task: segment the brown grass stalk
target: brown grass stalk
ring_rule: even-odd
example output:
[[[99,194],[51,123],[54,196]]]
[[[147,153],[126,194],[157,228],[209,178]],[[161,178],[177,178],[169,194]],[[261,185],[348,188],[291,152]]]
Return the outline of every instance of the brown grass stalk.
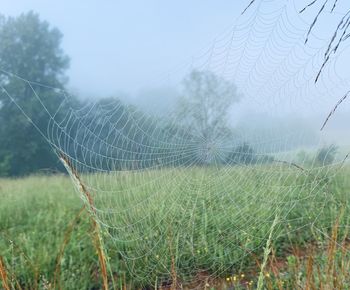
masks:
[[[106,256],[104,250],[101,236],[100,232],[100,227],[95,218],[96,212],[92,196],[82,181],[77,171],[73,165],[68,157],[61,150],[58,153],[59,158],[67,170],[73,180],[74,184],[78,187],[78,189],[81,193],[87,200],[90,212],[90,217],[92,224],[93,228],[94,240],[94,245],[97,251],[103,283],[103,289],[108,290],[108,280],[107,267]]]
[[[177,288],[177,275],[175,261],[174,255],[172,253],[171,258],[171,271],[172,281],[171,290],[176,290]]]
[[[337,109],[343,101],[345,101],[348,96],[350,93],[350,91],[348,91],[336,104],[330,112],[324,122],[320,130],[322,131],[325,127],[329,120],[336,111]]]
[[[6,290],[10,290],[10,288],[8,282],[7,276],[7,272],[2,256],[0,256],[0,276],[2,283],[3,288]]]
[[[173,250],[172,244],[173,238],[172,230],[170,228],[168,239],[170,256],[171,258],[171,263],[170,267],[171,267],[170,271],[171,277],[171,281],[170,290],[174,290],[178,289],[177,273],[176,268],[176,263],[174,255]]]
[[[329,277],[333,274],[335,255],[337,247],[337,242],[339,223],[339,219],[338,217],[332,229],[332,235],[328,246],[327,253],[327,276]]]
[[[280,275],[279,262],[276,257],[275,251],[272,247],[271,250],[271,256],[269,260],[269,268],[272,272],[274,276],[275,277],[279,277]],[[279,290],[283,290],[282,284],[281,281],[277,281],[277,287]],[[259,264],[259,268],[261,267]]]
[[[323,284],[322,276],[321,272],[320,265],[317,265],[317,272],[319,279],[319,285],[318,285],[320,290],[323,290],[324,289]]]
[[[16,244],[8,234],[4,232],[0,233],[10,242],[12,251],[16,251],[19,255],[23,257],[25,262],[32,271],[34,275],[34,284],[31,289],[38,289],[39,270],[33,263],[20,246]],[[15,283],[17,288],[15,288],[21,290],[22,288],[13,270],[11,272],[11,278],[7,278],[10,279],[12,284]],[[7,270],[7,274],[10,274],[10,270]],[[5,265],[3,259],[2,261],[3,265]]]
[[[305,289],[308,290],[315,290],[314,277],[313,271],[314,267],[314,259],[312,255],[310,254],[307,261],[306,278],[306,284]]]
[[[53,287],[54,289],[59,288],[57,289],[62,289],[60,283],[61,265],[61,261],[64,254],[65,249],[69,242],[71,238],[71,235],[74,229],[74,228],[78,221],[81,215],[84,211],[85,210],[85,206],[83,206],[79,211],[78,213],[68,226],[64,235],[64,238],[59,252],[56,259],[56,265],[54,274],[54,278]]]

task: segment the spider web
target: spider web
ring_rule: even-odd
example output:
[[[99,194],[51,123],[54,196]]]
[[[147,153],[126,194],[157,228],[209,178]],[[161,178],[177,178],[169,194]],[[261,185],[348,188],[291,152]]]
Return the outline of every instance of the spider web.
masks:
[[[67,92],[40,84],[3,71],[9,79],[24,83],[31,91],[48,120],[45,126],[28,117],[59,156],[66,156],[92,198],[92,204],[78,188],[77,192],[101,226],[104,238],[109,243],[108,252],[112,259],[121,259],[132,279],[143,285],[158,285],[174,279],[174,272],[181,283],[188,283],[205,276],[208,281],[217,277],[238,274],[242,265],[249,266],[248,257],[260,255],[270,233],[273,221],[278,215],[278,222],[273,234],[276,239],[281,239],[306,227],[322,225],[323,214],[333,200],[330,185],[332,178],[344,164],[346,156],[340,154],[332,164],[319,164],[314,157],[297,157],[298,149],[311,145],[313,152],[323,145],[327,130],[310,141],[309,132],[300,128],[291,130],[278,123],[261,132],[260,121],[254,118],[248,119],[250,131],[246,128],[231,136],[222,135],[209,142],[201,133],[182,126],[172,107],[161,115],[151,114],[115,99],[103,102],[87,103],[82,107],[76,107]],[[192,71],[210,71],[236,85],[243,101],[231,113],[236,114],[239,109],[247,108],[265,118],[276,117],[290,114],[307,118],[307,112],[314,111],[326,114],[341,96],[346,94],[350,87],[349,79],[341,68],[347,48],[329,60],[317,83],[313,81],[323,63],[328,41],[319,37],[314,30],[310,33],[306,45],[305,40],[310,24],[298,13],[299,9],[293,1],[262,0],[255,3],[229,27],[217,36],[213,42],[196,55],[169,72],[155,78],[154,85],[166,84],[172,75],[172,84],[180,89],[183,83],[178,79]],[[46,96],[61,96],[62,104],[53,110],[45,104]],[[3,91],[14,103],[13,92],[3,87]],[[255,150],[243,150],[243,144],[247,144]],[[26,115],[26,109],[16,102],[20,110]],[[317,131],[322,122],[315,125]]]

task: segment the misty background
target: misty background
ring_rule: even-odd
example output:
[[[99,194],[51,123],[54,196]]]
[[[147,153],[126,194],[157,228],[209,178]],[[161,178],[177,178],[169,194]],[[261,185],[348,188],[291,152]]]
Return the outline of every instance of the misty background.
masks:
[[[349,88],[349,58],[348,47],[343,47],[339,56],[333,58],[319,84],[314,85],[314,76],[319,69],[326,44],[345,8],[339,5],[336,12],[325,16],[312,34],[310,41],[304,46],[305,37],[318,7],[314,7],[301,16],[298,12],[304,3],[297,7],[293,1],[261,1],[241,17],[247,1],[221,1],[220,5],[211,1],[178,1],[173,3],[161,1],[106,1],[102,3],[95,1],[87,1],[83,4],[62,1],[49,4],[45,1],[10,1],[4,0],[0,12],[5,17],[17,17],[30,11],[63,33],[60,46],[71,61],[62,75],[67,79],[63,88],[83,102],[90,101],[97,102],[109,98],[115,98],[126,104],[131,104],[150,116],[157,118],[171,115],[184,92],[183,81],[194,69],[210,71],[237,86],[240,101],[230,107],[228,122],[243,141],[248,143],[255,151],[272,153],[276,152],[304,150],[334,144],[347,149],[350,141],[349,131],[350,117],[349,105],[346,101],[332,118],[324,131],[320,132],[321,126],[329,112]],[[257,11],[261,12],[266,19],[258,19]],[[276,47],[280,49],[280,56],[276,51]],[[258,27],[266,27],[262,32]],[[41,80],[29,79],[34,82]]]

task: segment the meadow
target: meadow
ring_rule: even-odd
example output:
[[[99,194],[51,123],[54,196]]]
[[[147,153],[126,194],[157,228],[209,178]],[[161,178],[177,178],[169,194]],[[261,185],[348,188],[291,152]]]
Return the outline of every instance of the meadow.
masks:
[[[83,175],[82,179],[90,191],[98,210],[94,216],[100,222],[104,248],[108,263],[109,289],[256,289],[259,275],[263,275],[266,289],[346,289],[350,288],[349,222],[349,201],[350,171],[348,167],[337,171],[322,168],[314,170],[309,174],[282,164],[261,167],[240,167],[228,169],[217,175],[218,169],[203,168],[154,170],[141,175],[130,173],[118,173],[114,175]],[[103,289],[99,258],[94,240],[94,227],[86,207],[75,190],[69,177],[64,175],[37,175],[19,179],[0,179],[0,277],[3,289]],[[273,236],[266,266],[260,274],[265,245],[276,215],[278,220]]]

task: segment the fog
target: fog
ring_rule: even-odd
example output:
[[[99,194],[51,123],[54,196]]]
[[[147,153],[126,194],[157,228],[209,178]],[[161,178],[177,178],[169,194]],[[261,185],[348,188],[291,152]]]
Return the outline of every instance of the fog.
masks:
[[[220,5],[211,1],[187,1],[183,0],[171,3],[157,0],[147,1],[84,1],[84,4],[65,0],[49,3],[45,0],[33,1],[18,1],[6,0],[1,2],[1,14],[15,16],[31,10],[39,13],[42,19],[46,20],[53,26],[57,27],[64,35],[62,46],[65,51],[71,58],[71,65],[69,71],[70,87],[87,97],[92,97],[110,95],[123,91],[127,93],[136,93],[141,89],[149,87],[149,83],[169,72],[181,63],[190,60],[192,56],[196,56],[199,51],[209,45],[218,34],[233,23],[244,7],[244,2],[224,0]]]
[[[303,136],[295,147],[312,146],[321,142],[328,143],[349,144],[350,107],[347,99],[331,118],[324,131],[320,132],[321,125],[336,103],[349,89],[349,77],[348,64],[350,59],[348,46],[342,46],[339,54],[331,59],[330,63],[321,75],[321,80],[315,86],[314,79],[322,63],[325,48],[347,4],[339,4],[334,14],[326,13],[311,33],[308,43],[304,44],[308,30],[319,7],[312,7],[303,14],[297,13],[304,4],[295,5],[288,1],[261,1],[250,8],[244,16],[240,14],[247,5],[247,1],[178,1],[172,3],[161,1],[87,1],[83,4],[66,0],[57,2],[3,0],[0,12],[6,16],[15,16],[33,10],[64,34],[62,48],[70,58],[67,90],[83,99],[94,100],[107,97],[115,97],[133,105],[150,115],[167,116],[177,105],[178,98],[183,94],[183,80],[192,69],[212,71],[236,85],[242,100],[231,108],[229,122],[252,142],[264,142],[276,136],[287,135],[295,132]],[[266,19],[255,16],[259,9]]]

